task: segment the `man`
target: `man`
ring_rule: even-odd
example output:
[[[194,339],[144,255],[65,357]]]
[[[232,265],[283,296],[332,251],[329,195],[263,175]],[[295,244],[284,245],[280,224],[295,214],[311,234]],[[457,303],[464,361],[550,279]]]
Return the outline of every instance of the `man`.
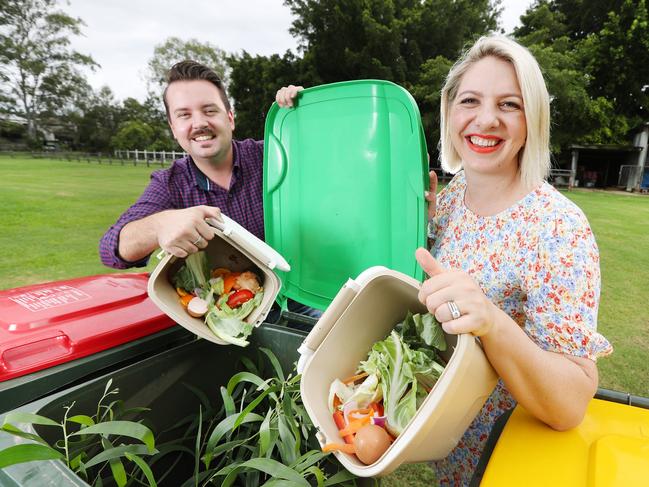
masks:
[[[148,186],[140,197],[103,236],[100,242],[100,254],[102,262],[109,267],[122,268],[145,265],[151,253],[158,247],[180,258],[205,248],[214,235],[205,221],[206,218],[219,218],[222,211],[260,239],[264,239],[262,173],[263,165],[263,142],[250,139],[239,141],[232,138],[235,125],[233,113],[223,85],[218,75],[209,68],[193,61],[182,61],[171,68],[168,74],[168,84],[163,94],[167,117],[173,136],[188,155],[178,160],[168,169],[154,172]],[[298,87],[291,87],[291,96],[284,88],[281,104],[287,106],[297,94]],[[313,315],[302,307],[292,306],[292,310]]]

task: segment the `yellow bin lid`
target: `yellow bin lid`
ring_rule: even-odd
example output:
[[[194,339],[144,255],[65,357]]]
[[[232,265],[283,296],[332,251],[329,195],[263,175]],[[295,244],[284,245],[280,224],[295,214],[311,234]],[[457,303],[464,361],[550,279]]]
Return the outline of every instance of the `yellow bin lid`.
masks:
[[[553,430],[536,419],[521,406],[517,406],[507,423],[495,447],[480,485],[486,487],[510,485],[541,486],[554,485],[600,487],[624,487],[649,485],[649,410],[593,398],[589,405],[583,422],[576,428],[563,432]]]

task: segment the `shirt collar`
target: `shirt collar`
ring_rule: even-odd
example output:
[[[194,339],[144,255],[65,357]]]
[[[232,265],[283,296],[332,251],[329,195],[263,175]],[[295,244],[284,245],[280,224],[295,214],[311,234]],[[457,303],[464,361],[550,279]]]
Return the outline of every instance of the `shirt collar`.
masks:
[[[199,188],[205,191],[210,191],[216,186],[197,166],[190,155],[188,155],[188,161],[193,173],[196,184]],[[237,176],[240,171],[240,163],[237,145],[233,142],[233,174],[231,182],[231,188],[237,180]]]

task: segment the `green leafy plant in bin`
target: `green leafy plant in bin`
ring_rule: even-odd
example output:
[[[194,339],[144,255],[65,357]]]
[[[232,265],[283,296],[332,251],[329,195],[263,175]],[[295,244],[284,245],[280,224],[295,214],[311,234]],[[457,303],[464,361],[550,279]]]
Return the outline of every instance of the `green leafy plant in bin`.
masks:
[[[257,364],[244,355],[241,360],[247,370],[234,374],[225,386],[220,388],[222,403],[216,412],[204,393],[192,389],[202,403],[199,413],[185,419],[184,424],[189,425],[187,437],[194,443],[194,473],[188,480],[177,484],[183,487],[216,485],[225,487],[232,486],[316,486],[325,487],[337,485],[352,486],[357,485],[357,479],[342,468],[335,458],[322,452],[314,436],[315,430],[302,404],[299,387],[300,375],[285,375],[275,355],[269,349],[259,348],[262,355]],[[262,368],[268,362],[273,370],[269,378],[263,378]],[[165,450],[172,445],[160,445],[160,451]],[[153,458],[154,463],[160,459],[161,454]]]
[[[65,408],[64,419],[60,422],[39,415],[26,413],[9,413],[2,428],[5,432],[30,440],[35,443],[16,445],[0,451],[0,468],[19,463],[38,460],[61,459],[81,478],[95,486],[101,486],[106,479],[113,479],[118,486],[131,485],[163,485],[184,486],[268,486],[356,486],[358,480],[342,468],[335,458],[322,452],[314,436],[315,430],[302,404],[299,388],[300,375],[285,375],[277,358],[269,349],[260,348],[258,363],[243,355],[240,359],[247,370],[236,373],[220,391],[221,402],[215,407],[203,391],[187,386],[200,401],[200,409],[160,434],[181,430],[170,441],[155,445],[152,431],[137,422],[119,420],[126,414],[146,412],[147,408],[135,408],[122,411],[121,401],[106,402],[118,389],[110,390],[111,380],[108,384],[93,416],[69,415],[75,403]],[[53,447],[35,433],[17,428],[20,423],[60,428],[62,438]],[[193,470],[185,480],[177,477],[187,463],[193,464]],[[116,445],[118,438],[136,439],[141,443]],[[264,365],[270,365],[273,373],[263,374]]]
[[[8,413],[1,428],[4,432],[32,441],[29,443],[17,444],[0,451],[0,469],[19,463],[41,460],[62,460],[78,476],[93,485],[103,485],[102,479],[112,479],[119,487],[124,486],[137,472],[141,473],[146,485],[153,486],[157,485],[152,472],[144,458],[158,453],[152,431],[141,423],[120,419],[132,414],[141,413],[145,408],[124,409],[122,401],[114,400],[110,397],[119,392],[117,388],[110,390],[113,381],[109,379],[94,415],[71,415],[75,402],[66,407],[63,419],[59,422],[37,414],[21,412]],[[47,426],[60,429],[61,439],[51,446],[31,428],[21,429],[18,424]]]

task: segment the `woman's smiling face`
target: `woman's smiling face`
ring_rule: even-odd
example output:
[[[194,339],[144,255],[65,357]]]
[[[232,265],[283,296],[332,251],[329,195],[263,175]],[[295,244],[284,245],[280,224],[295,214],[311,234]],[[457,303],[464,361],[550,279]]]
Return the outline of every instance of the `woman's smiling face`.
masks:
[[[455,98],[451,103],[450,114],[450,127],[453,144],[462,159],[465,170],[470,172],[494,174],[516,172],[518,168],[519,153],[525,144],[527,129],[522,95],[513,64],[492,56],[488,56],[473,64],[462,77]]]

